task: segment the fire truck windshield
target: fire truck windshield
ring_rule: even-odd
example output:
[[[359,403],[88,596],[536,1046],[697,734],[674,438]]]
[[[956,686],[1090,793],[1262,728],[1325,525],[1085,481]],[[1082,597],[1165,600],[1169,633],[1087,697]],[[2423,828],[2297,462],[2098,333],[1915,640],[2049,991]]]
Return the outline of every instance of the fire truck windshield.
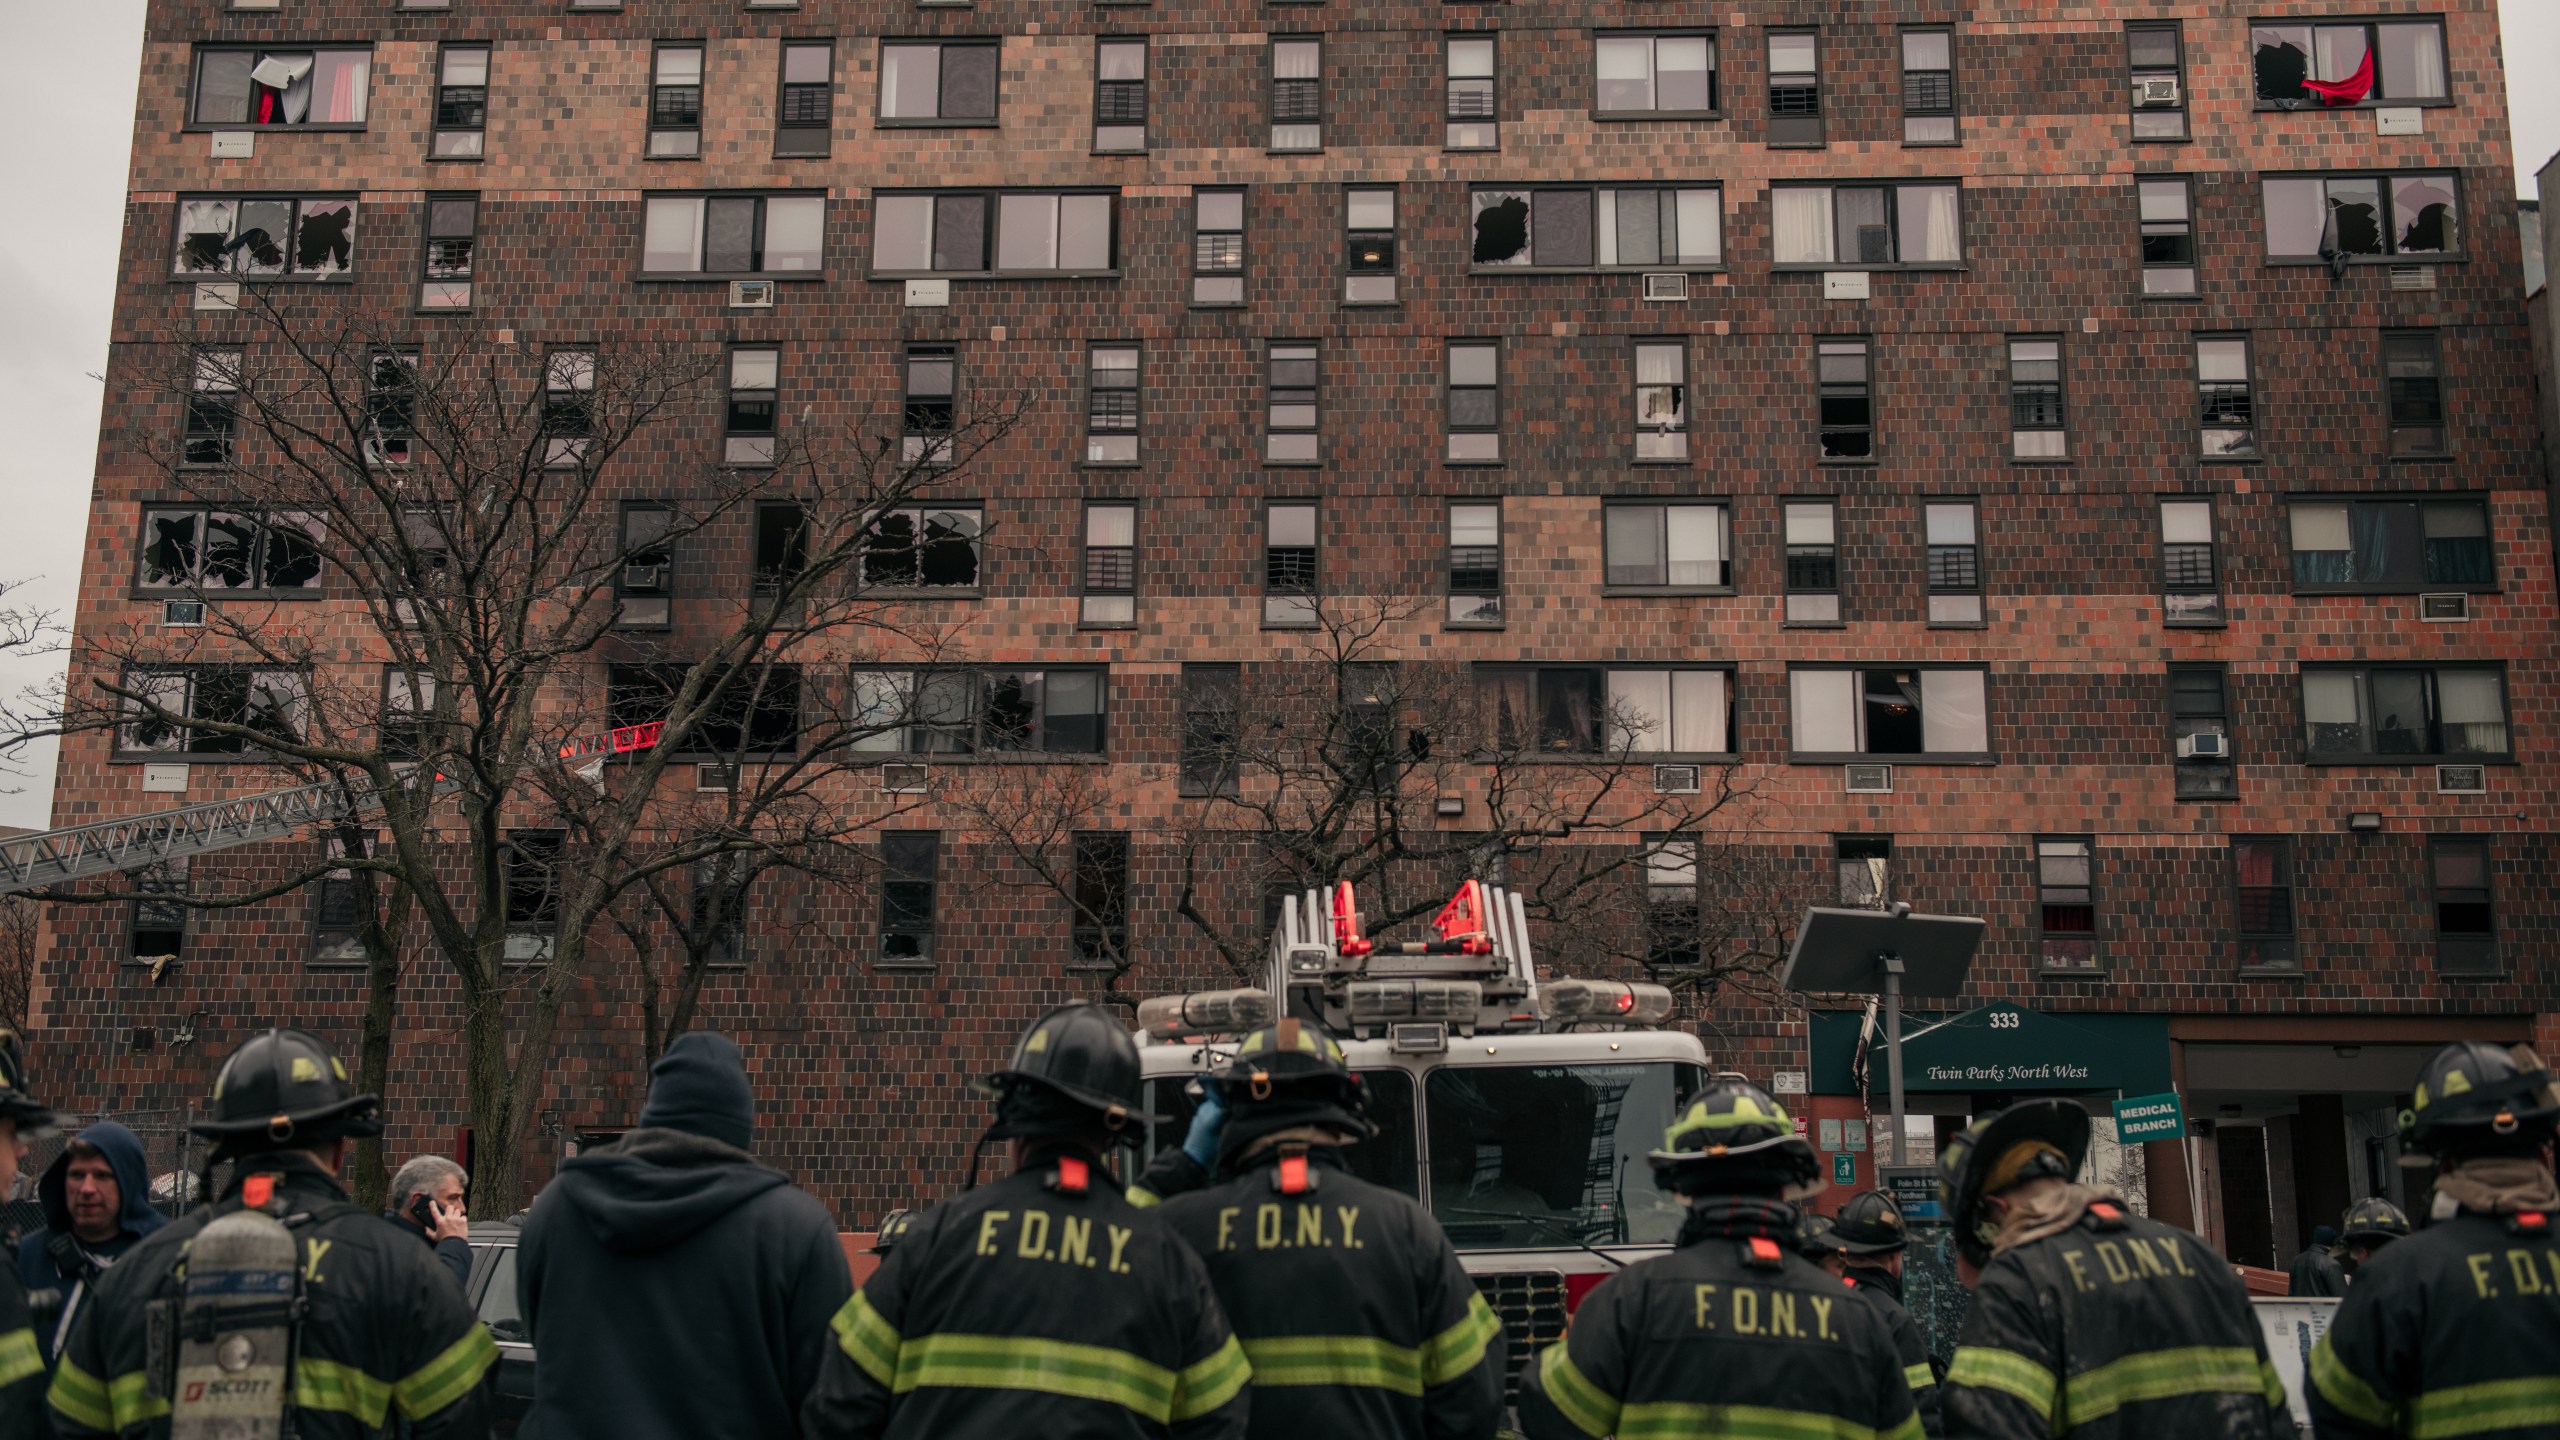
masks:
[[[1684,1212],[1673,1197],[1657,1188],[1644,1158],[1706,1077],[1700,1066],[1666,1061],[1653,1063],[1443,1067],[1430,1072],[1425,1083],[1425,1126],[1430,1158],[1430,1207],[1459,1249],[1544,1248],[1576,1244],[1668,1244],[1675,1238]]]

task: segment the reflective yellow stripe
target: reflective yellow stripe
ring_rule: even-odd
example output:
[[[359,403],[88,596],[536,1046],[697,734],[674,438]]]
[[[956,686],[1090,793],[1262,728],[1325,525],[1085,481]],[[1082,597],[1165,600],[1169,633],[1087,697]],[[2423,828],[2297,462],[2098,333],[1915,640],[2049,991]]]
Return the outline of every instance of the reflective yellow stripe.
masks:
[[[2262,1398],[2263,1383],[2256,1351],[2235,1347],[2189,1347],[2138,1353],[2071,1377],[2066,1386],[2061,1426],[2070,1429],[2105,1417],[2130,1404],[2200,1394],[2239,1394]]]
[[[48,1393],[48,1402],[53,1410],[82,1429],[104,1433],[116,1428],[107,1387],[66,1357],[58,1365]]]
[[[1253,1383],[1258,1387],[1340,1385],[1379,1388],[1418,1398],[1424,1389],[1420,1351],[1364,1336],[1296,1336],[1261,1338],[1243,1341],[1243,1351],[1250,1363]]]
[[[2398,1429],[2398,1408],[2385,1401],[2363,1378],[2353,1373],[2331,1348],[2330,1335],[2324,1332],[2311,1353],[2308,1368],[2312,1388],[2328,1403],[2351,1418],[2377,1429],[2394,1430]]]
[[[842,1351],[875,1382],[885,1387],[894,1385],[901,1342],[900,1333],[874,1310],[863,1292],[856,1291],[830,1321]]]
[[[113,1377],[107,1385],[113,1417],[112,1428],[117,1431],[170,1414],[171,1407],[168,1398],[149,1395],[149,1378],[144,1372],[136,1371]]]
[[[2539,1429],[2560,1426],[2560,1376],[2545,1375],[2469,1385],[2417,1395],[2410,1400],[2408,1434],[2415,1440],[2443,1440],[2493,1431]]]
[[[411,1374],[393,1383],[389,1391],[404,1415],[412,1419],[428,1418],[462,1399],[481,1380],[498,1358],[495,1342],[486,1328],[476,1323],[460,1339]]]
[[[1573,1363],[1568,1352],[1568,1342],[1560,1342],[1548,1348],[1540,1358],[1540,1380],[1546,1397],[1567,1420],[1597,1440],[1619,1430],[1622,1403],[1585,1377]]]
[[[2290,1411],[2290,1400],[2288,1392],[2279,1373],[2270,1360],[2261,1360],[2260,1366],[2264,1397],[2272,1409]]]
[[[892,1390],[900,1395],[924,1388],[1017,1389],[1118,1404],[1158,1424],[1170,1423],[1180,1381],[1173,1371],[1128,1353],[1101,1347],[1030,1337],[940,1334],[920,1337],[900,1345]],[[1243,1366],[1240,1349],[1235,1364]],[[1211,1360],[1223,1361],[1223,1351]]]
[[[1986,1346],[1961,1346],[1955,1351],[1946,1381],[1949,1386],[1993,1390],[2010,1395],[2029,1406],[2039,1418],[2051,1422],[2058,1383],[2053,1371],[2027,1356],[2012,1351]]]
[[[1461,1378],[1482,1363],[1491,1340],[1501,1333],[1501,1322],[1480,1292],[1470,1295],[1467,1315],[1446,1330],[1424,1343],[1420,1355],[1423,1383],[1427,1386],[1440,1386]]]
[[[296,1408],[320,1411],[333,1411],[353,1416],[370,1428],[382,1428],[392,1400],[393,1386],[353,1366],[307,1356],[296,1360],[293,1393]]]
[[[1616,1430],[1617,1440],[1918,1440],[1922,1432],[1916,1411],[1897,1425],[1883,1430],[1826,1413],[1753,1406],[1653,1402],[1627,1404]]]
[[[1124,1193],[1125,1197],[1134,1207],[1141,1208],[1155,1207],[1162,1203],[1161,1197],[1142,1185],[1132,1185]]]
[[[1217,1351],[1180,1371],[1170,1417],[1173,1422],[1187,1421],[1212,1412],[1232,1401],[1254,1374],[1245,1352],[1231,1334]]]
[[[0,1335],[0,1388],[42,1373],[43,1362],[32,1328],[21,1328]]]
[[[1924,1362],[1906,1367],[1905,1376],[1907,1388],[1914,1392],[1936,1384],[1937,1380],[1933,1368]]]

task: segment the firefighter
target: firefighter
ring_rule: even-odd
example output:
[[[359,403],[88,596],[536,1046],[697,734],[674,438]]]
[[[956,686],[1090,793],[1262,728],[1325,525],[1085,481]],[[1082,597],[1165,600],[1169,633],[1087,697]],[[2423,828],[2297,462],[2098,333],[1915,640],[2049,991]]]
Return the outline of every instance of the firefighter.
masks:
[[[2365,1264],[2309,1360],[2310,1408],[2320,1437],[2449,1436],[2560,1437],[2560,1238],[2553,1223],[2560,1196],[2553,1174],[2553,1146],[2560,1094],[2548,1069],[2532,1050],[2463,1041],[2440,1050],[2423,1068],[2410,1107],[2399,1116],[2405,1159],[2438,1167],[2430,1224],[2409,1239],[2395,1241]]]
[[[1774,1099],[1749,1082],[1727,1079],[1708,1086],[1667,1130],[1663,1149],[1648,1156],[1658,1185],[1678,1195],[1689,1211],[1671,1254],[1639,1262],[1612,1276],[1585,1298],[1564,1341],[1548,1348],[1521,1376],[1518,1416],[1531,1440],[1596,1440],[1605,1436],[1876,1436],[1886,1440],[1916,1440],[1922,1432],[1893,1336],[1883,1316],[1791,1249],[1799,1215],[1790,1201],[1821,1189],[1818,1157]]]
[[[1903,1302],[1901,1284],[1902,1254],[1906,1241],[1903,1216],[1893,1198],[1881,1191],[1866,1191],[1846,1200],[1835,1218],[1820,1228],[1812,1242],[1825,1253],[1816,1258],[1885,1315],[1896,1339],[1897,1347],[1926,1435],[1943,1434],[1938,1374],[1920,1331]]]
[[[2412,1230],[2406,1214],[2388,1200],[2375,1197],[2357,1202],[2343,1217],[2340,1229],[2341,1263],[2351,1279],[2386,1245],[2409,1236]]]
[[[885,1256],[907,1237],[916,1218],[916,1212],[905,1209],[894,1209],[882,1217],[874,1236],[874,1240],[867,1253]]]
[[[1437,1223],[1414,1199],[1349,1174],[1342,1148],[1373,1136],[1360,1081],[1349,1072],[1340,1045],[1313,1025],[1292,1017],[1246,1036],[1221,1079],[1227,1110],[1219,1151],[1220,1184],[1166,1201],[1160,1214],[1200,1257],[1253,1370],[1256,1398],[1250,1434],[1262,1440],[1313,1434],[1491,1440],[1501,1416],[1506,1371],[1502,1327]]]
[[[44,1406],[45,1362],[38,1343],[25,1285],[16,1264],[0,1265],[0,1440],[38,1440],[51,1434]],[[0,1028],[0,1195],[14,1192],[20,1158],[32,1137],[53,1125],[53,1112],[27,1094],[23,1046],[17,1034]]]
[[[1977,1122],[1945,1147],[1940,1185],[1959,1250],[1958,1274],[1973,1292],[1945,1384],[1942,1405],[1948,1436],[2022,1440],[2069,1436],[2092,1440],[2141,1435],[2212,1436],[2240,1440],[2292,1440],[2297,1432],[2248,1298],[2228,1264],[2190,1233],[2131,1214],[2112,1192],[2074,1182],[2089,1147],[2090,1118],[2075,1100],[2025,1101]]]
[[[1127,1202],[1106,1163],[1122,1130],[1146,1122],[1137,1049],[1121,1022],[1097,1005],[1053,1008],[1024,1033],[1007,1068],[984,1082],[998,1109],[983,1140],[1011,1140],[1014,1174],[920,1214],[833,1322],[835,1337],[801,1417],[809,1437],[952,1437],[1036,1435],[1048,1440],[1154,1437],[1233,1440],[1246,1432],[1248,1366],[1197,1259],[1156,1214]]]
[[[320,1039],[299,1030],[272,1029],[240,1045],[216,1075],[209,1119],[190,1128],[215,1142],[213,1161],[237,1161],[218,1202],[154,1233],[104,1274],[70,1334],[49,1394],[54,1422],[62,1436],[291,1435],[307,1440],[380,1435],[398,1420],[420,1440],[487,1435],[482,1382],[498,1353],[449,1272],[428,1249],[348,1199],[339,1177],[349,1139],[381,1134],[378,1096],[354,1093],[342,1062]]]

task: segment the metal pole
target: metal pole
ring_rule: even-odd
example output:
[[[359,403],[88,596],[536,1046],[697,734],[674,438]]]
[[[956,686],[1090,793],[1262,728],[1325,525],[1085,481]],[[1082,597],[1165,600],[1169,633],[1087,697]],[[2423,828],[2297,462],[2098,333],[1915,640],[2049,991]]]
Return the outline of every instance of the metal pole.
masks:
[[[1878,958],[1884,973],[1884,999],[1886,1008],[1890,1099],[1894,1164],[1898,1167],[1908,1164],[1901,1015],[1901,987],[1904,965],[1899,956],[1887,954]]]

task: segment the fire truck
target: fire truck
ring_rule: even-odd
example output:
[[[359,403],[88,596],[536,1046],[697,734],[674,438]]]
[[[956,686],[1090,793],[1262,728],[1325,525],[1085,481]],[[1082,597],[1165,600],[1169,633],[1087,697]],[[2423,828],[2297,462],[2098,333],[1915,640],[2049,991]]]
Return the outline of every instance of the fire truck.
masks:
[[[1263,987],[1152,997],[1138,1008],[1138,1036],[1150,1110],[1173,1117],[1137,1140],[1136,1167],[1184,1138],[1206,1074],[1224,1066],[1244,1033],[1288,1013],[1323,1025],[1341,1041],[1352,1069],[1363,1077],[1377,1136],[1344,1152],[1348,1167],[1367,1180],[1411,1194],[1434,1214],[1507,1329],[1512,1390],[1522,1367],[1563,1333],[1570,1313],[1616,1269],[1670,1249],[1685,1212],[1656,1187],[1644,1157],[1711,1074],[1708,1055],[1695,1035],[1667,1027],[1674,999],[1664,986],[1539,976],[1521,900],[1498,886],[1469,879],[1432,922],[1430,939],[1399,942],[1366,938],[1352,885],[1341,884],[1284,898]]]

